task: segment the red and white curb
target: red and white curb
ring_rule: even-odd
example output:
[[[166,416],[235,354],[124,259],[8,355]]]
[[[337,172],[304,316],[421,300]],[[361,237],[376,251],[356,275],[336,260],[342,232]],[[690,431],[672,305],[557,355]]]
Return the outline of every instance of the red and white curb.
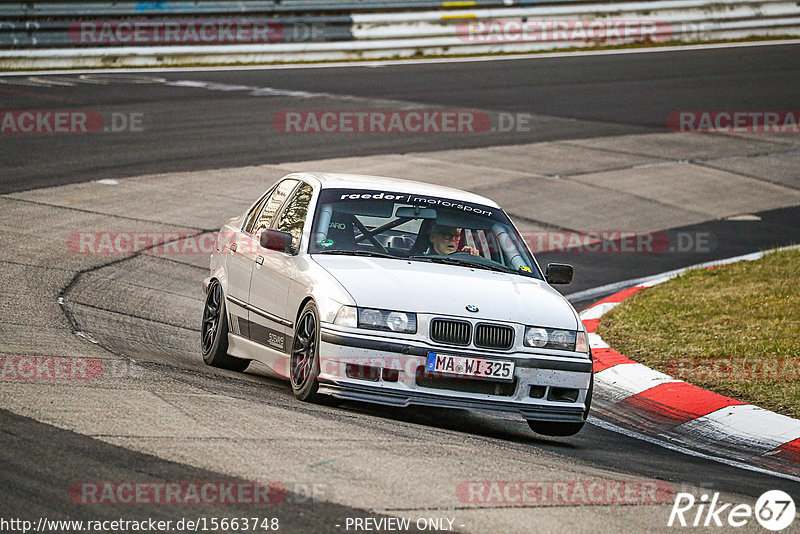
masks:
[[[689,269],[704,268],[763,257],[764,253],[755,253],[683,269],[635,281],[633,285],[595,303],[579,314],[588,332],[594,360],[595,385],[593,411],[603,420],[681,449],[698,450],[713,458],[793,475],[800,475],[800,420],[778,414],[698,387],[647,367],[626,357],[609,346],[596,333],[599,318],[636,292],[668,280]]]

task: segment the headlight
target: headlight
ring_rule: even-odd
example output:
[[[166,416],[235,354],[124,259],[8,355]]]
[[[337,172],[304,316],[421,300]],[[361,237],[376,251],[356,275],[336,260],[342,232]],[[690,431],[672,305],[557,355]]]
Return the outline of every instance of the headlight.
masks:
[[[525,346],[531,347],[573,351],[577,350],[576,347],[576,340],[578,332],[570,330],[543,328],[542,327],[526,326],[523,342]],[[581,333],[585,339],[585,334]],[[581,351],[586,353],[586,350]]]
[[[388,310],[365,308],[359,308],[348,306],[343,306],[337,314],[334,323],[338,325],[368,329],[389,331],[403,333],[416,333],[417,329],[417,323],[416,314],[412,313]]]
[[[414,315],[413,319],[413,326],[409,314],[401,312],[390,312],[386,318],[386,324],[392,331],[405,332],[416,332],[416,319]]]
[[[525,332],[524,341],[524,346],[537,347],[544,347],[548,341],[548,333],[544,328],[534,327],[527,327]]]
[[[367,329],[384,330],[405,333],[415,333],[417,329],[416,314],[396,311],[362,308],[358,308],[358,327]]]

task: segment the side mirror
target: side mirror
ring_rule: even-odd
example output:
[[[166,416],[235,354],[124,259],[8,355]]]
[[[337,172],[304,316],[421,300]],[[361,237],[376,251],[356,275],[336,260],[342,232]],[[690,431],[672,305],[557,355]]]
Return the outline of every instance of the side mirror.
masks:
[[[265,229],[260,236],[260,243],[261,247],[270,250],[290,253],[292,248],[292,234],[286,232],[275,230]]]
[[[552,263],[547,265],[545,276],[546,280],[549,284],[567,284],[571,283],[573,276],[573,266],[566,264]]]

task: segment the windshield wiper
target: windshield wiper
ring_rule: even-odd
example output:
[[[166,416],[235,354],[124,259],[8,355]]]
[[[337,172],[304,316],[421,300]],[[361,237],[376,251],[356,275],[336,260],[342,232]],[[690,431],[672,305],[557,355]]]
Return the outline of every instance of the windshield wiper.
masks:
[[[501,266],[492,266],[475,262],[471,262],[467,260],[442,256],[413,255],[405,259],[415,259],[450,265],[455,265],[486,270],[504,272],[514,272]]]
[[[334,255],[345,255],[356,256],[375,257],[395,259],[404,259],[390,254],[378,252],[361,250],[347,250],[337,249],[335,250],[323,250],[315,253],[317,254]]]

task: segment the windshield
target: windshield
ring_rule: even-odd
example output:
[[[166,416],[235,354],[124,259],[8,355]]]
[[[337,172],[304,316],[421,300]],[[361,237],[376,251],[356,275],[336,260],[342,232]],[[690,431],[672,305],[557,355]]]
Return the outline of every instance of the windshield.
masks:
[[[367,255],[451,264],[502,271],[543,279],[542,275],[522,239],[504,212],[499,208],[444,198],[398,192],[343,189],[328,189],[321,192],[315,216],[309,253],[316,254]]]

